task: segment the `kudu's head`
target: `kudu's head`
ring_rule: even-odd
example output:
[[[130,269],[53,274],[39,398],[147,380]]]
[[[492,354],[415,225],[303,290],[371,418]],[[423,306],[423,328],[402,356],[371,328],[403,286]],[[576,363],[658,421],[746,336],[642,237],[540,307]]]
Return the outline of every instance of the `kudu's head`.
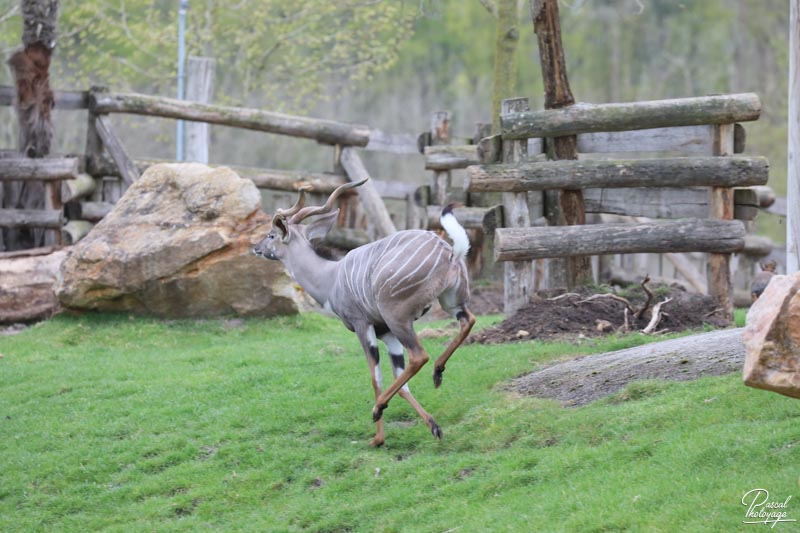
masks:
[[[323,206],[311,206],[305,207],[305,192],[310,189],[306,186],[299,188],[299,197],[294,206],[289,209],[278,209],[272,220],[272,230],[253,249],[254,255],[274,260],[284,260],[294,247],[310,247],[310,241],[323,237],[328,233],[338,217],[338,209],[332,210],[335,201],[343,193],[348,190],[362,185],[366,180],[359,182],[343,184],[333,191]],[[300,224],[305,218],[319,215],[324,215],[308,225]]]

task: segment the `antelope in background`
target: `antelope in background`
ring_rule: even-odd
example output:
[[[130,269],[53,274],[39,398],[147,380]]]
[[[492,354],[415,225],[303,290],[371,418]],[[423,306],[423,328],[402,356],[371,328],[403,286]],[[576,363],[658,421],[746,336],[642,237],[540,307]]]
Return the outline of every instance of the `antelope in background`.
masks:
[[[341,261],[330,261],[319,256],[312,248],[311,241],[325,236],[337,220],[338,210],[331,211],[335,200],[345,191],[363,184],[365,181],[341,185],[329,197],[323,206],[304,207],[305,191],[300,189],[298,202],[288,210],[278,209],[273,218],[273,229],[253,250],[257,256],[282,262],[290,274],[316,301],[337,315],[348,329],[356,333],[364,350],[371,374],[375,397],[372,414],[377,430],[371,444],[378,447],[384,443],[383,412],[394,395],[398,394],[412,405],[437,439],[443,438],[441,428],[411,394],[407,383],[429,359],[413,328],[413,323],[429,310],[434,300],[438,299],[443,309],[459,320],[460,331],[435,362],[433,377],[435,387],[440,387],[447,360],[471,331],[475,318],[467,307],[469,291],[465,257],[470,246],[465,230],[456,220],[449,205],[442,212],[442,226],[454,243],[453,247],[431,231],[405,230],[352,250]],[[395,380],[382,392],[382,378],[379,362],[378,338],[388,348]],[[300,221],[313,216],[321,216],[309,225],[301,225]],[[404,349],[408,351],[408,366],[405,366]]]

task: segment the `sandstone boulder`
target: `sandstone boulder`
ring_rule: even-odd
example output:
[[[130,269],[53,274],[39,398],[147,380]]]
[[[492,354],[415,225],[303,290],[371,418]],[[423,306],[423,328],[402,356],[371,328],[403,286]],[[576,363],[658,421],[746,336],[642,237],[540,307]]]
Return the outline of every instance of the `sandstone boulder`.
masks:
[[[773,277],[761,295],[752,306],[747,314],[746,325],[743,337],[746,353],[744,368],[744,381],[748,386],[769,390],[800,399],[800,273],[785,276],[777,275]]]
[[[47,318],[59,310],[59,304],[54,292],[54,288],[60,267],[67,254],[65,250],[49,250],[39,249],[35,251],[24,251],[0,254],[0,323],[25,322]]]
[[[296,313],[304,301],[304,295],[288,276],[280,263],[257,258],[251,252],[253,245],[270,230],[270,219],[260,210],[261,196],[253,182],[241,178],[228,168],[212,168],[201,164],[160,164],[152,166],[126,192],[112,211],[83,239],[73,246],[63,264],[56,292],[64,307],[153,314],[162,317],[185,317],[226,315],[265,316]]]

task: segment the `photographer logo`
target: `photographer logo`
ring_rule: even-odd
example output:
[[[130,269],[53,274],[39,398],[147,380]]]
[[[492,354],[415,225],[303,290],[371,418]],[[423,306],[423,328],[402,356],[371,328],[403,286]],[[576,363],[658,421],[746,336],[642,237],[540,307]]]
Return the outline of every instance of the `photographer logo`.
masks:
[[[797,520],[788,517],[788,509],[792,496],[786,497],[783,501],[770,499],[770,495],[768,490],[761,488],[757,488],[749,491],[742,496],[742,503],[746,508],[744,524],[758,524],[771,526],[773,528],[779,523],[796,523]]]

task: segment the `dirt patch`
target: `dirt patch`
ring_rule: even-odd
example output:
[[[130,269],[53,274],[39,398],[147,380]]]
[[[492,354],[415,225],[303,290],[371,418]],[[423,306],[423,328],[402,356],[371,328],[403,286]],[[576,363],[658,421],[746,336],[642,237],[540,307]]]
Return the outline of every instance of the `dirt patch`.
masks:
[[[554,399],[566,406],[580,406],[619,391],[632,382],[648,379],[682,381],[696,379],[703,376],[720,375],[741,371],[744,359],[744,347],[742,341],[742,328],[715,331],[673,339],[608,353],[592,355],[558,363],[513,380],[509,386],[511,390],[522,395]],[[620,394],[617,398],[620,402],[639,398],[660,390],[657,386],[626,389],[629,394]]]
[[[617,294],[600,292],[589,288],[581,288],[572,293],[557,291],[537,293],[527,305],[495,327],[483,329],[470,336],[468,343],[494,344],[536,339],[543,340],[568,339],[578,337],[596,337],[620,331],[624,328],[626,304],[612,296],[621,296],[629,301],[634,310],[641,308],[648,297],[640,286],[633,286]],[[645,328],[650,320],[654,305],[669,298],[669,302],[663,305],[663,315],[656,330],[673,332],[699,328],[707,324],[719,327],[726,325],[719,315],[719,310],[714,299],[710,297],[688,292],[678,286],[650,285],[653,296],[651,304],[637,321],[629,313],[629,329],[633,331]]]

